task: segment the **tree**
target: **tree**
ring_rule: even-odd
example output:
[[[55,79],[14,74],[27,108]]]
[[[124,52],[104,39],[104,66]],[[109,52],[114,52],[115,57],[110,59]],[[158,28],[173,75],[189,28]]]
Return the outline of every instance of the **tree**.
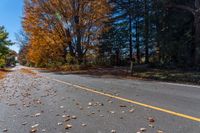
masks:
[[[22,30],[17,34],[16,35],[16,39],[20,48],[18,56],[18,60],[21,65],[28,65],[29,62],[26,55],[28,54],[28,48],[29,44],[28,46],[29,42],[29,36]]]
[[[194,46],[193,44],[194,50],[193,49],[194,55],[194,63],[195,65],[199,65],[200,63],[200,1],[198,0],[193,0],[189,2],[184,2],[186,3],[182,4],[173,3],[173,1],[170,1],[167,5],[168,8],[174,8],[181,9],[187,11],[191,13],[194,19],[193,23],[195,35],[194,33]]]
[[[148,6],[149,4],[148,0],[144,0],[144,38],[145,52],[145,63],[149,63],[149,10]]]
[[[129,33],[123,25],[119,24],[109,23],[108,26],[109,28],[110,26],[109,30],[103,33],[100,39],[100,43],[99,50],[100,58],[106,59],[111,61],[111,65],[124,65],[121,63],[122,59],[125,59],[125,55],[129,55],[127,53],[127,45],[129,40],[130,39],[126,37],[129,36]]]
[[[8,34],[9,36],[8,32],[6,32],[5,28],[2,26],[0,26],[0,65],[1,67],[5,65],[6,65],[6,57],[9,53],[10,51],[8,47],[9,46],[13,44],[9,39],[8,41]]]
[[[30,38],[30,48],[29,57],[33,59],[33,61],[39,63],[44,62],[48,63],[50,61],[43,59],[52,59],[57,60],[62,57],[65,61],[66,56],[68,52],[77,59],[80,64],[83,60],[83,58],[87,51],[93,47],[98,44],[98,39],[102,31],[105,30],[104,26],[104,22],[108,21],[108,17],[110,9],[109,5],[107,0],[100,0],[102,1],[94,0],[93,1],[87,0],[56,0],[58,1],[50,0],[27,0],[25,8],[25,15],[23,23],[25,31],[29,34]],[[48,48],[46,55],[45,53],[44,46],[39,47],[40,44],[47,45],[46,48]],[[50,55],[49,52],[51,52],[52,56],[48,57]],[[37,55],[37,57],[33,56]]]

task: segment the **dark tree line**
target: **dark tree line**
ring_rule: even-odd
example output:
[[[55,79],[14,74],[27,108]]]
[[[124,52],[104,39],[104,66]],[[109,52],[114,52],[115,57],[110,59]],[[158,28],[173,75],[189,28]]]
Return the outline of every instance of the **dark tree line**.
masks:
[[[115,55],[117,52],[116,50],[123,51],[120,56],[121,60],[126,59],[123,57],[129,58],[129,60],[135,60],[139,64],[141,63],[161,65],[183,67],[198,67],[200,63],[200,49],[199,51],[200,43],[199,38],[200,30],[199,26],[200,24],[199,18],[200,20],[199,12],[200,14],[199,0],[114,0],[110,2],[114,5],[114,8],[112,14],[111,28],[106,35],[104,34],[102,39],[104,43],[101,45],[103,53],[108,53],[111,55]],[[115,51],[109,52],[108,46],[116,49]],[[117,46],[115,41],[118,41]],[[107,50],[103,51],[103,48]]]

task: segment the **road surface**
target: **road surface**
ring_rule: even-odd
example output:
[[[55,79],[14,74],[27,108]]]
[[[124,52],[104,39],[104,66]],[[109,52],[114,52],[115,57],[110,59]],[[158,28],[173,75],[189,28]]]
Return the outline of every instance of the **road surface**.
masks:
[[[80,75],[33,70],[36,74],[23,71],[24,67],[18,66],[4,79],[0,81],[0,132],[17,133],[26,133],[33,132],[42,133],[42,132],[53,133],[122,133],[200,133],[200,86],[186,85],[160,82],[120,79],[102,76]]]

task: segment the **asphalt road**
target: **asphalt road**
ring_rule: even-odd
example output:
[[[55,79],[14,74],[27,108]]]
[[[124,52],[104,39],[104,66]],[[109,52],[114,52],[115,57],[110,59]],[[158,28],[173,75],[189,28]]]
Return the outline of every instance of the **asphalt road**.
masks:
[[[17,66],[4,80],[0,81],[0,132],[17,133],[28,133],[32,130],[37,130],[37,133],[45,132],[50,133],[108,133],[112,132],[121,133],[140,133],[144,132],[149,133],[200,133],[200,86],[194,86],[159,82],[119,79],[112,77],[103,76],[79,75],[63,73],[55,73],[43,71],[36,71],[37,75],[21,71],[22,66]]]

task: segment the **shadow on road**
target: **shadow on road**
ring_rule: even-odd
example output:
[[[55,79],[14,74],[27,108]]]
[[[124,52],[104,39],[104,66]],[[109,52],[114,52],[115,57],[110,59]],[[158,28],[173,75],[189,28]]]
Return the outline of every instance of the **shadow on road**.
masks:
[[[36,70],[42,73],[51,73],[57,75],[77,75],[86,77],[99,78],[106,78],[123,79],[127,78],[130,79],[141,79],[137,77],[132,77],[129,72],[128,69],[114,68],[99,68],[95,69],[86,70],[76,71],[67,71],[69,72],[61,71],[44,70]],[[148,79],[143,79],[148,81],[150,80]]]

